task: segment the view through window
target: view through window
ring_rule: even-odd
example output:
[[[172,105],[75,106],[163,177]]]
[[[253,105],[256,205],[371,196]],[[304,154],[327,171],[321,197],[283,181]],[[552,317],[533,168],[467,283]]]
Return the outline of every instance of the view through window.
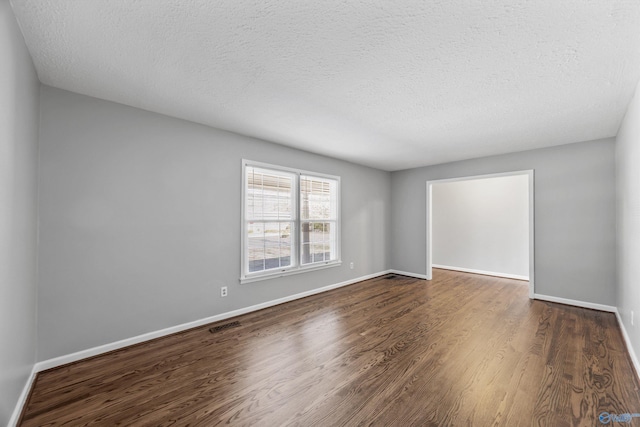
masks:
[[[292,272],[339,262],[338,213],[339,178],[248,162],[244,168],[243,253],[243,278],[254,278],[280,273]]]

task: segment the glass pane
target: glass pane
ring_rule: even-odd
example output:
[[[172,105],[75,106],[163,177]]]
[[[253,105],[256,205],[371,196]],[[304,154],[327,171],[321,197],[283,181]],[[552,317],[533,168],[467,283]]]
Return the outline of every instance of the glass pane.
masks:
[[[309,243],[305,243],[301,245],[301,264],[309,264],[313,262],[312,257],[311,248]]]
[[[268,220],[289,220],[293,218],[292,214],[294,205],[293,202],[294,175],[284,172],[266,170],[247,166],[245,171],[246,173],[246,190],[245,211],[247,219]]]
[[[307,176],[301,176],[300,186],[301,202],[301,219],[335,219],[337,215],[337,180]]]
[[[312,236],[313,223],[309,222],[302,222],[301,225],[301,243],[309,243]]]
[[[265,223],[264,239],[265,253],[264,252],[265,260],[265,269],[273,269],[281,267],[281,243],[282,238],[281,231],[281,223]],[[287,261],[286,265],[288,265]]]
[[[261,271],[265,269],[264,258],[265,258],[264,243],[264,229],[262,223],[249,223],[248,226],[248,271],[250,272]]]
[[[322,242],[329,240],[330,236],[330,224],[327,222],[322,222],[317,224],[316,231],[317,240],[315,241]]]
[[[248,168],[247,171],[246,203],[245,207],[247,220],[248,219],[260,218],[262,210],[262,198],[261,194],[262,178],[261,174],[254,174],[252,169]]]
[[[292,223],[280,223],[280,267],[284,267],[291,266],[292,242],[291,237]]]
[[[291,234],[293,227],[293,222],[270,222],[266,223],[258,222],[251,222],[247,225],[248,233],[248,271],[252,272],[268,270],[288,267],[292,265],[292,258],[293,248]]]
[[[279,219],[292,219],[293,205],[293,183],[291,177],[280,177],[278,187],[278,199]]]
[[[309,221],[301,223],[301,234],[300,238],[301,248],[301,264],[307,264],[328,261],[337,259],[336,246],[336,241],[335,224],[332,222],[313,222]]]
[[[330,243],[326,242],[323,249],[325,256],[325,260],[330,260],[334,259],[334,251],[333,249],[334,245]]]
[[[313,254],[313,262],[321,262],[325,260],[324,253],[324,245],[320,244],[313,244],[312,248]]]
[[[263,195],[263,214],[261,219],[266,220],[278,220],[278,200],[276,195],[265,192]]]

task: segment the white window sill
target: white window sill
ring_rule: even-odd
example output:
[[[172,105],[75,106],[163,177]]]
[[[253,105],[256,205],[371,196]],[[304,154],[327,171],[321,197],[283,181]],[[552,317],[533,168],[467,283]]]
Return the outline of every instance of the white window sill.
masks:
[[[240,278],[240,283],[243,284],[256,282],[266,280],[287,276],[334,267],[340,266],[342,264],[341,260],[338,260],[325,263],[321,263],[303,267],[294,269],[274,271],[272,272]]]

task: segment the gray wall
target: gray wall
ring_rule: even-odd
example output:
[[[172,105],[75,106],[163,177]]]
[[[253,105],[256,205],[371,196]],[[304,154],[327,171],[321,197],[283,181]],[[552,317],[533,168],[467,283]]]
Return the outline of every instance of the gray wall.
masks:
[[[40,267],[38,359],[43,360],[84,349],[352,279],[388,269],[390,217],[390,173],[364,167],[209,128],[200,125],[44,86],[41,95],[40,182]],[[241,158],[341,176],[342,185],[342,266],[276,279],[240,285]],[[219,287],[229,286],[229,297],[220,298]]]
[[[608,139],[458,162],[403,171],[393,172],[391,179],[392,205],[391,268],[424,275],[426,271],[426,181],[430,180],[534,169],[535,229],[535,293],[607,305],[615,305],[615,210],[614,139]]]
[[[396,172],[391,174],[44,86],[39,111],[37,77],[7,0],[0,0],[0,293],[0,425],[7,422],[35,361],[46,359],[393,268],[424,275],[426,266],[425,215],[425,181],[431,180],[535,168],[536,230],[536,293],[604,304],[616,304],[615,270],[614,143],[609,139]],[[239,286],[241,158],[342,176],[342,267]],[[636,95],[617,138],[618,273],[617,303],[636,351],[640,350],[640,334],[630,323],[630,310],[638,315],[640,296],[634,281],[639,273],[640,242],[639,177],[640,101]],[[219,298],[219,286],[229,285],[229,297]],[[41,133],[40,169],[38,165],[38,128]],[[40,243],[37,247],[38,211],[40,215]]]
[[[439,183],[432,184],[432,247],[433,253],[432,264],[442,266],[475,270],[487,273],[504,274],[529,278],[529,175],[517,175]]]
[[[640,94],[639,85],[629,107],[616,139],[617,204],[617,253],[618,257],[617,270],[617,306],[626,330],[628,334],[636,355],[640,355],[640,317],[640,288],[639,284],[640,272]],[[631,325],[631,311],[634,311],[634,325]]]
[[[200,125],[44,86],[41,95],[40,181],[40,263],[38,361],[47,359],[389,269],[424,274],[426,269],[425,194],[427,180],[535,169],[536,229],[536,293],[609,305],[615,304],[615,278],[614,141],[609,139],[388,173],[209,128]],[[344,263],[341,267],[239,286],[240,258],[240,195],[242,158],[342,176],[342,256]],[[219,286],[229,285],[229,297],[219,298]],[[355,270],[349,270],[348,262],[355,262]]]
[[[30,374],[35,361],[36,347],[36,290],[37,274],[36,270],[37,216],[37,157],[38,95],[39,85],[34,68],[8,1],[0,0],[0,425],[6,425]]]

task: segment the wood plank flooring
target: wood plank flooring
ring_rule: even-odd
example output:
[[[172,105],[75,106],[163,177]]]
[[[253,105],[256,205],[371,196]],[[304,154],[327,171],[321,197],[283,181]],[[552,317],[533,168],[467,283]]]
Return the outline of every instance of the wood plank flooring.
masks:
[[[391,279],[382,277],[234,318],[217,325],[237,321],[241,324],[211,332],[208,325],[38,374],[21,420],[23,426],[91,425],[298,426],[457,426],[461,425],[480,426],[597,426],[600,413],[640,413],[639,386],[613,314],[527,299],[527,282],[434,269],[434,281],[428,282],[402,276]],[[631,424],[640,425],[640,419],[633,419]]]

